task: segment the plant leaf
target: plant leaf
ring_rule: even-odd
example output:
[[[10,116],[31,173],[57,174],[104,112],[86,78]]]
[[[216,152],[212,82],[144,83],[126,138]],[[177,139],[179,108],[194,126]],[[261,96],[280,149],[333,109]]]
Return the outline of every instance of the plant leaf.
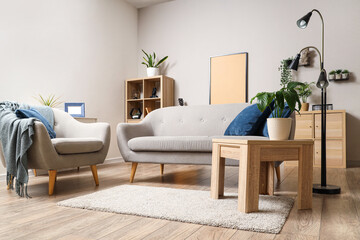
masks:
[[[167,56],[163,58],[157,63],[155,67],[157,67],[165,61],[168,57],[169,56]]]

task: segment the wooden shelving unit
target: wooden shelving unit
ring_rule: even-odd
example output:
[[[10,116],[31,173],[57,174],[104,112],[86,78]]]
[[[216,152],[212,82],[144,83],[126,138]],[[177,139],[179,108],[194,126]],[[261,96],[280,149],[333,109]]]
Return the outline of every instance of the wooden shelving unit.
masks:
[[[162,75],[152,77],[131,79],[126,80],[125,85],[125,93],[126,97],[125,108],[125,121],[128,123],[136,123],[141,121],[148,114],[147,109],[150,112],[156,109],[175,105],[174,104],[174,81],[172,78]],[[130,113],[133,108],[138,108],[141,110],[142,114],[140,119],[131,119]],[[156,95],[159,97],[151,98],[152,92],[154,88],[158,89]]]

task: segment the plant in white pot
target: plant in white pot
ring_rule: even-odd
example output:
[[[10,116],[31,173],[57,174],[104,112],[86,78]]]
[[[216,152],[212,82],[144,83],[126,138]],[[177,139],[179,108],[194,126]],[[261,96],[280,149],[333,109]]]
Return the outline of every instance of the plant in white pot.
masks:
[[[339,69],[335,71],[336,73],[335,74],[335,78],[336,80],[340,80],[342,77],[341,72],[342,74],[342,70],[340,69]]]
[[[328,79],[330,80],[334,80],[335,78],[336,71],[334,70],[330,71],[329,74]]]
[[[348,79],[349,75],[349,71],[345,69],[346,70],[342,70],[342,79]]]
[[[251,99],[251,104],[256,98],[258,108],[262,113],[268,106],[272,112],[270,116],[267,120],[268,130],[270,140],[287,140],[289,136],[291,128],[292,120],[291,118],[283,117],[284,110],[287,105],[290,110],[299,112],[301,108],[301,104],[298,93],[295,89],[300,86],[304,85],[304,83],[298,82],[289,82],[279,90],[274,92],[261,92]]]
[[[142,50],[145,55],[146,56],[142,58],[146,61],[141,63],[147,66],[147,73],[148,77],[150,77],[154,76],[159,75],[159,66],[169,57],[167,56],[163,58],[157,62],[156,61],[156,55],[154,51],[153,54],[149,54]]]
[[[303,85],[299,85],[296,89],[298,93],[299,97],[302,101],[302,105],[300,111],[308,111],[309,107],[309,103],[307,101],[308,97],[312,94],[312,86],[316,85],[315,84],[314,82],[308,83],[309,82],[304,82]]]

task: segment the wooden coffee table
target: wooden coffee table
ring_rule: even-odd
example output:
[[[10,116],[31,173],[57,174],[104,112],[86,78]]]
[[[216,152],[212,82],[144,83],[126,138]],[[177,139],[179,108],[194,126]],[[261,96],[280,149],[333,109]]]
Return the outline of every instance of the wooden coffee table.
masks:
[[[274,161],[298,161],[298,209],[312,209],[313,151],[314,140],[287,140],[283,141],[271,140],[246,140],[231,138],[219,138],[213,139],[212,154],[211,194],[212,198],[217,199],[224,194],[224,186],[225,158],[235,159],[239,161],[238,205],[238,210],[245,213],[254,212],[258,211],[259,194],[273,194],[274,174]]]

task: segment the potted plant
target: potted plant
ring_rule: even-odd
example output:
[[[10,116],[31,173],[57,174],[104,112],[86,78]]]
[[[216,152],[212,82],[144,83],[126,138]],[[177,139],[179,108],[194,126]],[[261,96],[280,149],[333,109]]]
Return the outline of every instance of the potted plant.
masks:
[[[304,82],[303,85],[299,85],[296,89],[298,93],[299,97],[302,101],[302,105],[300,111],[308,111],[309,107],[309,102],[308,104],[307,99],[312,93],[312,87],[315,83],[314,82],[308,83],[309,82]]]
[[[342,71],[342,79],[348,79],[349,75],[349,71],[345,69],[345,70]]]
[[[339,69],[335,71],[336,73],[335,74],[335,78],[336,80],[340,80],[341,79],[341,75],[342,71],[343,70]]]
[[[149,54],[142,50],[145,55],[146,56],[142,58],[146,61],[141,63],[147,66],[147,73],[148,77],[159,75],[159,66],[169,57],[167,56],[165,57],[160,60],[156,63],[156,55],[154,51],[153,54]]]
[[[295,111],[299,112],[301,105],[298,93],[295,89],[300,86],[305,84],[300,82],[289,82],[279,90],[274,92],[261,92],[251,99],[251,104],[256,98],[258,108],[262,113],[268,106],[272,112],[270,116],[267,120],[268,129],[270,140],[287,140],[289,136],[291,128],[292,120],[291,118],[283,118],[283,115],[286,104],[287,104],[291,111]]]
[[[334,70],[333,70],[329,72],[329,77],[328,75],[329,80],[334,80],[335,78],[336,71]]]
[[[280,80],[281,82],[281,86],[286,86],[292,79],[291,69],[288,68],[288,67],[291,63],[293,59],[294,58],[289,58],[281,61],[281,64],[278,69],[280,72],[281,76]]]

